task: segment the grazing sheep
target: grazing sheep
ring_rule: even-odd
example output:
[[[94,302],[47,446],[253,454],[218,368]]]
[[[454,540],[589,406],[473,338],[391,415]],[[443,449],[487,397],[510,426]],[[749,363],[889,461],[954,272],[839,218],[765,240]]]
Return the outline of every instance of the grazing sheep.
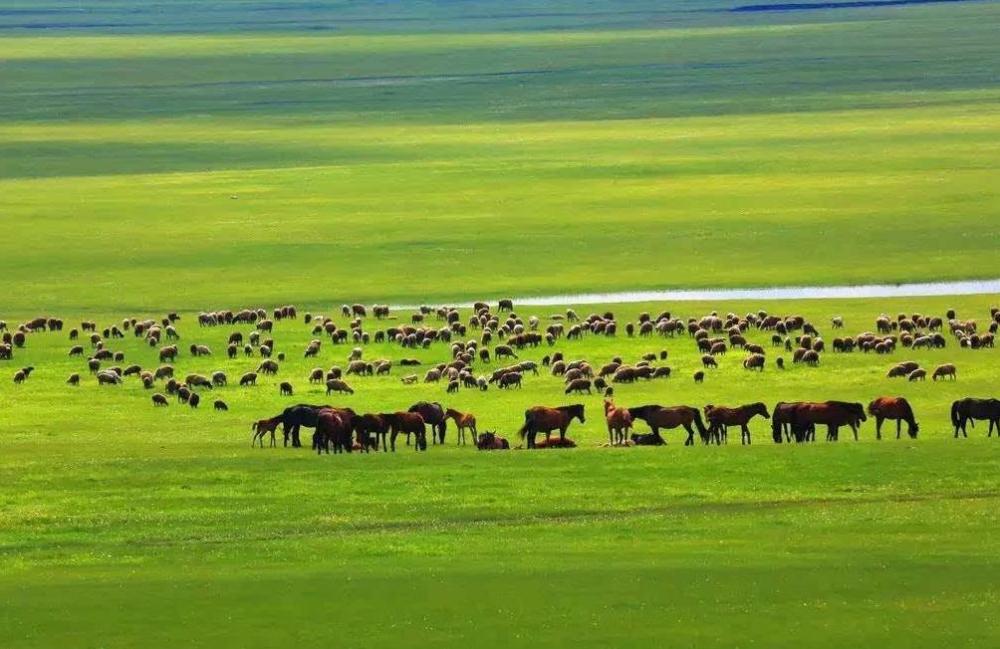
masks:
[[[259,365],[257,371],[264,374],[273,375],[277,374],[279,368],[278,364],[274,361],[270,360],[266,360]]]
[[[565,390],[565,394],[578,393],[583,393],[584,391],[588,394],[592,394],[591,388],[592,384],[589,379],[579,378],[569,382]]]
[[[776,360],[776,365],[779,370],[784,370],[785,368],[785,363],[783,358],[779,356]]]
[[[338,379],[334,379],[326,381],[326,394],[328,395],[334,392],[350,394],[354,394],[354,392],[346,382]]]
[[[66,379],[66,383],[70,385],[80,385],[80,374],[70,374],[68,379]]]
[[[278,394],[284,397],[290,397],[296,391],[292,388],[292,384],[287,381],[282,381],[278,386]]]
[[[460,383],[457,379],[449,381],[446,391],[450,394],[451,393],[457,393],[460,387]]]
[[[703,383],[705,375],[704,371],[699,370],[694,373],[693,378],[695,383]]]
[[[255,386],[258,374],[254,372],[248,372],[241,377],[239,383],[241,387],[250,386]]]
[[[98,372],[96,377],[99,385],[121,385],[122,380],[118,373],[108,370],[103,370],[105,371]]]
[[[226,386],[228,382],[227,375],[221,371],[217,371],[212,374],[211,380],[213,385],[218,386]]]
[[[441,372],[436,369],[432,369],[427,371],[424,377],[424,383],[438,383],[441,379]]]
[[[765,356],[758,354],[753,354],[743,360],[743,367],[748,370],[758,370],[762,372],[765,366]]]
[[[416,374],[411,374],[401,378],[401,382],[405,385],[410,385],[418,383],[419,378]]]
[[[152,402],[154,406],[158,407],[162,406],[163,407],[170,405],[166,396],[160,393],[154,393],[151,397]]]
[[[935,382],[939,378],[949,377],[953,380],[957,380],[957,367],[953,364],[948,363],[940,365],[933,370],[932,378]]]
[[[188,399],[188,405],[192,408],[197,408],[200,403],[200,396],[198,393],[192,392]]]
[[[653,371],[652,378],[669,378],[672,371],[670,367],[666,366],[658,367]]]
[[[705,368],[717,368],[718,366],[716,361],[712,355],[706,354],[701,357],[702,363]]]
[[[917,381],[922,381],[926,379],[927,371],[921,368],[912,371],[907,377],[908,381],[912,382]]]
[[[221,400],[215,400],[213,405],[215,411],[227,411],[229,410],[228,406],[225,401]]]

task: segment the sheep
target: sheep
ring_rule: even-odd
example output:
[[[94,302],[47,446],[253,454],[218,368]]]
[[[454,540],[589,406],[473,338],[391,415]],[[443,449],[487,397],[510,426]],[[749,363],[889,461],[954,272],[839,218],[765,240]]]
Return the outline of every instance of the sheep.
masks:
[[[337,379],[326,381],[326,394],[328,395],[335,392],[350,394],[354,394],[354,390],[344,381]]]
[[[934,370],[932,376],[933,381],[937,381],[940,376],[942,378],[949,377],[953,380],[957,379],[957,369],[955,365],[950,363],[946,363],[938,366]]]
[[[292,384],[288,382],[281,382],[279,385],[279,396],[293,396],[293,392],[294,392]]]

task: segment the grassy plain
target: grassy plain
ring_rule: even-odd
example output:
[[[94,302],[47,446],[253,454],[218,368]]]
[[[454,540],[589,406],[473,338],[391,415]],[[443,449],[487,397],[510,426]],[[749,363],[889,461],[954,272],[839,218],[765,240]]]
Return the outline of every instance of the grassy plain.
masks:
[[[671,380],[616,387],[618,403],[723,403],[834,398],[866,401],[879,394],[903,394],[913,402],[923,430],[918,440],[875,439],[870,421],[860,440],[800,447],[772,444],[765,421],[756,420],[754,446],[684,448],[675,432],[666,448],[605,449],[599,397],[564,397],[560,379],[528,376],[523,391],[445,394],[443,385],[402,386],[398,376],[354,379],[355,396],[329,399],[304,379],[313,366],[343,365],[349,347],[325,344],[318,360],[300,358],[310,330],[300,321],[279,323],[273,337],[288,356],[277,377],[251,389],[221,388],[203,396],[227,400],[228,414],[174,404],[155,410],[139,384],[100,389],[88,376],[77,390],[62,383],[84,363],[67,358],[66,332],[34,335],[11,367],[32,364],[38,369],[24,386],[0,385],[1,472],[4,482],[0,550],[7,647],[130,646],[140,638],[148,646],[265,646],[293,641],[303,646],[548,645],[562,644],[644,646],[661,642],[715,646],[836,646],[877,643],[889,646],[980,646],[995,639],[998,563],[991,539],[996,533],[998,449],[978,428],[969,440],[953,440],[946,408],[958,396],[995,393],[996,351],[957,349],[897,353],[891,357],[825,354],[820,367],[746,373],[739,353],[728,354],[700,387],[689,380],[699,360],[691,339],[589,338],[554,348],[596,362],[668,349]],[[317,457],[306,451],[249,449],[248,423],[298,401],[339,403],[367,411],[399,410],[424,397],[477,413],[481,425],[513,437],[525,406],[584,401],[589,421],[570,430],[582,447],[567,451],[481,453],[449,444],[427,452]],[[942,314],[948,307],[984,321],[990,299],[970,298],[671,305],[678,316],[764,307],[775,313],[804,313],[830,338],[829,316],[843,315],[851,333],[871,329],[876,314],[900,310]],[[181,344],[209,343],[216,357],[178,360],[178,372],[224,370],[232,377],[256,366],[260,359],[225,360],[220,353],[230,328],[200,329],[186,312],[180,322]],[[959,364],[958,382],[909,384],[883,378],[888,365],[905,357],[929,366],[950,360]],[[131,337],[112,346],[144,366],[156,365],[155,352]],[[610,305],[622,320],[667,305]],[[366,358],[401,356],[392,346],[370,345]],[[447,357],[446,347],[412,353],[429,363]],[[295,384],[295,398],[278,397],[278,380]],[[559,308],[521,309],[545,317]],[[536,360],[551,350],[538,348],[523,355]]]
[[[182,310],[182,344],[208,343],[216,356],[178,361],[180,372],[223,369],[233,377],[258,362],[221,358],[228,329],[198,330],[195,310],[286,303],[327,314],[342,302],[437,303],[489,297],[680,287],[859,283],[992,277],[998,264],[1000,121],[996,2],[968,2],[800,11],[732,11],[738,3],[633,1],[255,2],[0,0],[0,317],[12,323],[43,313],[110,324],[126,316]],[[38,334],[0,370],[0,647],[359,647],[412,646],[985,647],[998,641],[997,444],[977,428],[970,440],[951,440],[945,409],[956,396],[997,394],[996,352],[949,349],[883,357],[825,354],[821,367],[747,374],[734,353],[697,389],[689,378],[698,361],[690,340],[589,339],[556,347],[594,362],[668,348],[675,379],[619,388],[620,403],[726,403],[906,395],[923,427],[919,440],[874,440],[870,422],[857,443],[774,446],[758,421],[752,447],[691,448],[603,449],[598,397],[587,397],[588,422],[571,430],[582,446],[572,451],[482,454],[450,445],[428,451],[318,458],[304,451],[250,449],[248,423],[287,404],[270,379],[254,390],[219,389],[231,412],[153,407],[142,388],[67,387],[64,379],[83,365],[67,356],[66,334]],[[336,401],[363,410],[396,409],[427,397],[478,413],[481,425],[512,434],[526,405],[567,402],[557,379],[530,376],[522,392],[445,395],[443,386],[404,387],[393,377],[356,380],[357,395]],[[852,334],[870,328],[877,313],[916,310],[984,319],[996,297],[740,304],[610,305],[622,319],[665,307],[684,317],[715,309],[804,313],[830,337],[828,317],[840,313]],[[277,379],[295,383],[298,400],[326,400],[304,380],[310,367],[344,362],[347,349],[325,345],[318,363],[299,357],[310,333],[301,322],[277,325],[278,348],[290,354]],[[957,362],[958,382],[905,384],[883,378],[890,361]],[[143,366],[155,365],[153,352],[130,338],[112,345]],[[25,386],[10,383],[16,367],[37,367]],[[366,356],[399,358],[399,349],[372,344]],[[415,354],[430,363],[447,355],[441,347]]]

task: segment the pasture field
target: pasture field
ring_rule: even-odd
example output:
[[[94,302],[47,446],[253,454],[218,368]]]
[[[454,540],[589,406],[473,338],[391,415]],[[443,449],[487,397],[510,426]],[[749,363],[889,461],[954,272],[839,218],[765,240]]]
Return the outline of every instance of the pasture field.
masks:
[[[882,394],[906,395],[922,425],[918,440],[875,439],[872,421],[863,425],[861,439],[801,446],[772,444],[767,421],[755,420],[753,446],[683,447],[676,431],[661,448],[606,449],[600,396],[564,397],[560,378],[527,376],[523,390],[445,393],[444,384],[401,385],[399,366],[387,377],[349,378],[356,395],[328,398],[305,378],[312,366],[344,365],[351,346],[324,343],[318,360],[301,357],[312,332],[300,319],[275,324],[276,350],[288,354],[278,373],[253,388],[226,387],[207,392],[198,411],[174,402],[157,410],[134,378],[119,387],[98,387],[79,358],[69,359],[67,331],[34,334],[6,368],[0,387],[2,518],[0,522],[0,621],[5,646],[274,646],[463,646],[474,640],[490,646],[561,645],[571,636],[582,646],[674,644],[706,646],[983,646],[996,640],[999,564],[995,547],[1000,439],[986,439],[983,425],[955,441],[946,411],[954,397],[996,394],[996,350],[961,350],[952,339],[944,350],[899,351],[890,355],[824,353],[819,368],[773,368],[774,350],[763,374],[742,370],[740,352],[727,353],[701,386],[690,381],[700,358],[689,336],[649,339],[594,336],[522,352],[534,361],[553,350],[600,364],[617,353],[628,359],[667,348],[673,378],[615,387],[620,405],[729,403],[830,398],[865,401]],[[297,402],[330,402],[364,411],[402,410],[423,398],[477,413],[481,429],[496,429],[514,442],[524,408],[537,404],[586,403],[588,421],[570,428],[577,450],[484,452],[455,447],[453,426],[444,448],[318,457],[307,450],[249,448],[249,423]],[[679,317],[752,310],[804,314],[830,340],[829,317],[843,315],[848,335],[871,329],[878,313],[956,311],[985,325],[994,296],[925,299],[608,305],[622,322],[669,307]],[[194,342],[211,345],[215,355],[196,359],[184,352],[175,365],[179,374],[225,370],[232,380],[261,359],[224,359],[227,334],[250,325],[199,328],[192,312],[178,322],[182,350]],[[959,380],[913,384],[883,377],[888,366],[906,358],[930,367],[945,361],[958,364]],[[371,343],[364,358],[414,356],[431,364],[451,356],[443,343],[418,351]],[[157,365],[156,352],[131,335],[109,346],[145,368]],[[27,363],[37,368],[25,384],[13,386],[8,375]],[[561,308],[531,307],[517,313],[547,317]],[[280,380],[294,383],[295,397],[278,397]],[[63,384],[74,370],[85,376],[78,389]],[[409,319],[402,310],[395,321],[365,324],[368,331]],[[214,398],[227,400],[229,413],[212,412]],[[768,345],[769,333],[751,332],[750,339]],[[98,316],[105,327],[125,314]],[[343,321],[335,304],[322,311]]]
[[[77,13],[58,3],[0,3],[0,85],[0,189],[4,235],[0,240],[0,268],[10,312],[196,309],[219,303],[336,303],[347,297],[368,302],[453,301],[475,295],[536,295],[649,288],[862,283],[991,277],[998,265],[1000,200],[994,179],[999,163],[997,3],[975,2],[797,12],[731,12],[732,4],[704,1],[666,8],[659,3],[587,2],[586,7],[527,1],[485,11],[486,3],[432,3],[417,21],[407,3],[311,3],[278,9],[250,2],[194,7],[187,3],[82,3]]]

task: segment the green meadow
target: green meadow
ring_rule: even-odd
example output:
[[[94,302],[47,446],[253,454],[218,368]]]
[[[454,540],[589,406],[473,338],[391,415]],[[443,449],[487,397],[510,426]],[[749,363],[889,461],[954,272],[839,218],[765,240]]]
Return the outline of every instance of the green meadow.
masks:
[[[986,647],[998,641],[998,445],[981,424],[956,441],[947,408],[959,396],[998,396],[997,351],[988,349],[900,350],[888,356],[824,353],[819,367],[776,369],[768,332],[749,335],[769,349],[764,373],[747,373],[733,350],[696,386],[699,356],[690,338],[588,337],[522,353],[533,361],[554,350],[598,364],[667,349],[672,378],[615,387],[617,404],[720,404],[906,396],[922,428],[915,441],[866,421],[856,442],[845,429],[838,443],[773,444],[768,421],[754,420],[752,446],[685,447],[675,431],[661,448],[607,448],[600,395],[565,396],[560,378],[527,376],[522,390],[446,393],[444,384],[402,385],[398,362],[388,377],[349,378],[356,394],[329,398],[306,378],[312,367],[344,366],[351,346],[324,344],[317,360],[301,357],[313,334],[301,318],[276,324],[276,351],[288,354],[278,374],[247,390],[233,384],[261,358],[225,359],[225,340],[250,325],[198,328],[198,310],[289,304],[338,318],[341,303],[442,304],[508,297],[675,288],[858,284],[995,278],[1000,260],[1000,98],[996,3],[974,1],[806,10],[737,10],[739,2],[566,1],[262,2],[0,0],[0,316],[10,327],[41,314],[65,318],[67,330],[33,334],[0,368],[0,648],[69,647],[539,647]],[[333,403],[371,412],[404,409],[420,399],[441,400],[512,440],[529,405],[584,402],[588,421],[570,427],[576,450],[484,453],[456,446],[453,425],[443,448],[318,457],[304,449],[250,449],[250,423],[296,402]],[[69,351],[68,329],[86,318],[106,327],[128,317],[159,317],[180,311],[178,373],[226,371],[232,385],[204,393],[201,408],[154,408],[138,382],[102,388]],[[874,329],[878,314],[957,312],[986,328],[1000,295],[933,298],[575,305],[580,314],[612,310],[622,324],[647,311],[692,318],[710,312],[803,314],[831,341],[830,317],[843,316],[846,335]],[[957,381],[909,383],[884,377],[891,363],[957,364]],[[418,357],[426,368],[451,356],[446,345],[418,351],[370,343],[365,359]],[[107,345],[146,369],[157,366],[156,350],[130,334]],[[547,323],[567,306],[516,308]],[[364,324],[369,331],[408,321],[411,310],[396,310],[392,322]],[[214,355],[196,360],[185,352],[191,343],[208,344]],[[10,381],[16,369],[36,367],[22,386]],[[295,397],[279,397],[278,381],[294,383]]]

